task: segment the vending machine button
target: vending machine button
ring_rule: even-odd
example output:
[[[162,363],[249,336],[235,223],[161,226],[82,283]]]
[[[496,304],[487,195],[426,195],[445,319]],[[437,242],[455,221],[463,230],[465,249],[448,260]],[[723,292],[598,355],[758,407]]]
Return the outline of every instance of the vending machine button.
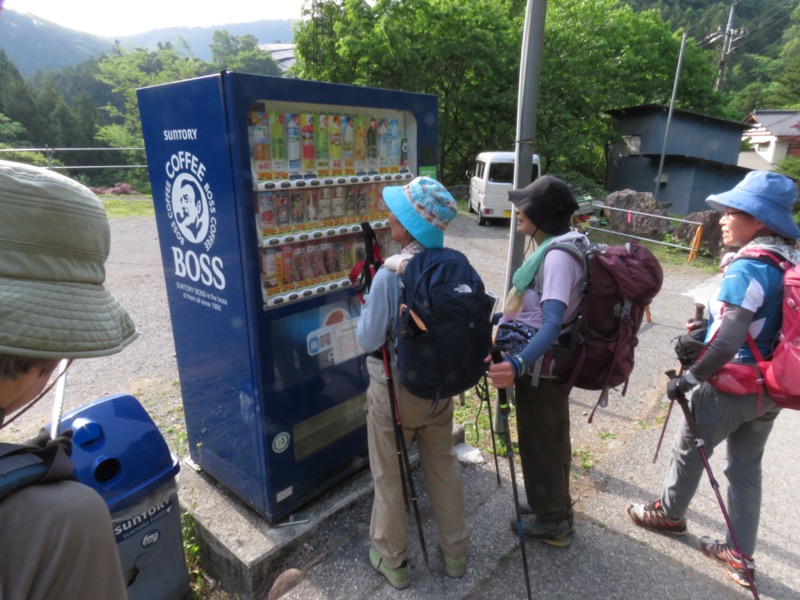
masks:
[[[343,177],[341,177],[337,179],[337,183],[342,184],[343,184],[347,183],[347,179]],[[357,183],[358,179],[355,177],[351,177],[351,183]]]
[[[311,296],[313,293],[314,292],[310,289],[306,289],[302,291],[302,296],[305,297]]]
[[[295,183],[296,187],[301,188],[299,187],[303,187],[306,185],[306,181],[302,180],[297,180]]]
[[[314,231],[312,235],[314,239],[315,238],[319,238],[323,237],[323,232],[316,230],[318,231]]]
[[[298,238],[300,241],[304,241],[309,239],[309,234],[307,233],[303,233],[299,234]]]
[[[281,188],[287,188],[291,187],[292,183],[289,181],[285,181],[285,180],[280,183]]]
[[[326,235],[329,236],[334,236],[337,234],[336,230],[332,229],[330,229],[326,231]]]
[[[313,179],[308,183],[312,186],[319,186],[321,182],[317,179]]]
[[[324,286],[319,286],[316,288],[316,292],[319,293],[323,293],[326,291],[326,287]]]

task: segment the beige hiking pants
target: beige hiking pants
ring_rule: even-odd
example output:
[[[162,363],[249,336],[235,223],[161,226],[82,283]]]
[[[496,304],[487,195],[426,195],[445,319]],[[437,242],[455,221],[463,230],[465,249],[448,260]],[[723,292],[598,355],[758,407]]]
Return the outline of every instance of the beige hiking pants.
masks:
[[[442,552],[449,557],[458,558],[465,554],[470,532],[465,522],[461,468],[454,451],[452,442],[453,402],[449,399],[439,401],[435,411],[431,413],[432,401],[414,396],[401,386],[395,386],[399,393],[398,403],[406,446],[415,440],[418,448],[423,475],[437,529],[436,541]],[[381,361],[368,356],[368,366],[371,376],[367,393],[368,403],[367,425],[370,463],[375,490],[370,529],[370,538],[388,567],[397,568],[407,557],[409,541],[407,530],[408,523],[405,508],[388,390]]]

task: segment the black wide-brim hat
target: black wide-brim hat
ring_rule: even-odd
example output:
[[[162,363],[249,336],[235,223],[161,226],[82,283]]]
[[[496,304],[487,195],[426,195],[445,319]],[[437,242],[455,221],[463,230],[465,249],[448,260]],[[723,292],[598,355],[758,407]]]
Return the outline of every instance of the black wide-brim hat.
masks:
[[[552,235],[561,235],[570,231],[572,215],[579,207],[571,188],[563,181],[553,176],[545,175],[540,177],[524,188],[508,191],[509,198],[514,205],[525,214],[528,219],[539,229]]]

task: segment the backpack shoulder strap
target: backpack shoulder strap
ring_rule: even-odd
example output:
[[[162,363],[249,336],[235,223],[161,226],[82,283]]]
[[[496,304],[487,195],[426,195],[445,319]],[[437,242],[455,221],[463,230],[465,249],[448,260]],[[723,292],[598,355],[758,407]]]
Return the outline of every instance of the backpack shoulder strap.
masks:
[[[50,465],[41,458],[31,452],[32,447],[25,445],[6,443],[0,443],[0,502],[15,491],[41,481],[46,475],[50,469]]]
[[[549,246],[545,249],[545,255],[542,259],[542,265],[543,265],[548,253],[556,249],[565,251],[577,259],[582,264],[582,275],[580,283],[580,288],[583,292],[588,285],[589,271],[589,266],[588,259],[591,248],[582,248],[574,241],[563,241],[554,243]],[[543,283],[543,270],[540,268],[535,277],[536,286],[541,290]]]
[[[754,248],[754,249],[745,250],[741,255],[733,260],[746,259],[753,260],[767,264],[780,269],[784,272],[794,266],[785,257],[778,253],[770,250]]]

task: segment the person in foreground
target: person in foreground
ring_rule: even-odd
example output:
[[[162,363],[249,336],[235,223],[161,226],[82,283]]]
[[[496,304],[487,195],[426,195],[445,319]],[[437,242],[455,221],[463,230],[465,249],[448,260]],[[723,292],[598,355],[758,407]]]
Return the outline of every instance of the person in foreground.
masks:
[[[383,197],[390,211],[389,222],[392,240],[401,246],[400,254],[389,257],[376,274],[358,323],[357,340],[368,355],[366,361],[370,379],[367,395],[368,408],[367,421],[369,459],[375,491],[370,528],[371,545],[369,557],[371,564],[395,588],[402,589],[411,585],[407,558],[409,542],[403,492],[386,375],[380,351],[396,329],[400,303],[400,276],[408,260],[427,249],[443,247],[444,231],[457,212],[456,203],[447,190],[437,181],[427,177],[418,177],[404,186],[384,187]],[[465,571],[469,530],[466,524],[460,465],[454,452],[452,440],[453,404],[449,397],[435,402],[415,396],[395,381],[399,413],[406,445],[415,440],[437,527],[437,544],[443,555],[446,573],[451,577],[461,577]]]
[[[727,465],[725,471],[729,484],[727,502],[732,524],[744,556],[739,556],[729,532],[725,542],[705,535],[699,543],[701,552],[721,565],[735,582],[749,587],[745,564],[755,578],[754,554],[760,516],[762,479],[761,461],[766,443],[780,409],[766,393],[734,394],[717,389],[717,379],[711,378],[728,363],[754,364],[755,360],[746,338],[748,331],[764,357],[769,358],[781,325],[782,270],[759,260],[733,260],[742,252],[754,248],[767,250],[796,265],[800,258],[796,244],[800,231],[793,219],[792,210],[797,197],[796,187],[790,179],[772,172],[752,171],[732,190],[708,197],[706,203],[722,214],[720,221],[723,244],[742,249],[723,260],[724,278],[709,300],[709,324],[706,338],[707,348],[685,374],[669,382],[667,392],[669,399],[691,392],[690,406],[708,457],[722,441],[727,440]],[[672,535],[683,535],[687,532],[686,514],[704,471],[704,465],[694,443],[692,434],[684,418],[673,444],[671,457],[659,499],[647,504],[628,503],[624,510],[636,525]]]
[[[523,535],[527,539],[561,547],[569,546],[574,528],[572,501],[569,488],[571,461],[569,394],[566,383],[556,379],[531,374],[544,354],[557,340],[564,324],[574,318],[580,308],[583,266],[575,256],[560,248],[548,249],[552,243],[569,242],[587,249],[588,241],[585,235],[571,229],[572,215],[579,207],[567,183],[546,174],[523,189],[508,192],[515,209],[517,234],[529,235],[534,250],[513,275],[513,286],[505,300],[503,317],[497,329],[496,342],[504,351],[504,361],[490,365],[489,374],[493,385],[500,390],[514,386],[515,391],[520,459],[528,504],[521,506]],[[512,519],[511,530],[517,532],[517,519]]]
[[[62,359],[95,358],[119,352],[138,335],[129,316],[103,285],[111,233],[102,203],[89,189],[67,177],[19,163],[0,160],[0,424],[8,424],[10,415],[37,402],[56,383],[45,388]],[[108,507],[98,493],[74,479],[71,458],[71,431],[63,432],[53,441],[46,429],[25,445],[3,443],[0,458],[0,585],[0,599],[81,599],[124,600],[127,595]]]

